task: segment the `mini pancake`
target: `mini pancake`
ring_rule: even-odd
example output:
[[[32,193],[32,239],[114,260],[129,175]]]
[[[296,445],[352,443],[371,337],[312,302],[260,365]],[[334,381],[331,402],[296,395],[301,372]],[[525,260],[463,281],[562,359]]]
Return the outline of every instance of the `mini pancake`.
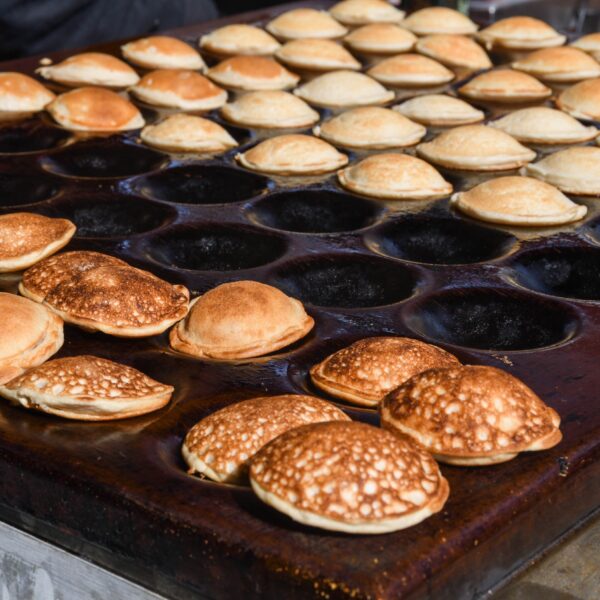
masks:
[[[95,87],[81,87],[60,95],[46,107],[48,111],[59,125],[67,129],[77,131],[114,132],[142,128],[145,123],[140,111],[129,101],[113,91]]]
[[[419,124],[413,122],[395,111],[380,107],[359,107],[342,113],[315,127],[313,133],[335,145],[352,148],[369,149],[386,149],[413,145],[419,142],[426,133],[426,128]]]
[[[63,323],[61,319],[46,308],[28,299],[12,294],[0,292],[0,313],[2,317],[2,326],[0,330],[0,385],[10,380],[27,370],[42,363],[59,350],[63,343]]]
[[[267,24],[266,29],[275,36],[280,39],[287,40],[303,38],[327,38],[331,39],[343,37],[348,30],[326,12],[310,8],[298,8],[282,13]]]
[[[529,177],[513,176],[515,177],[501,177],[486,181],[467,191],[454,194],[451,199],[451,205],[469,216],[483,221],[514,226],[552,226],[581,220],[587,214],[587,207],[573,202],[553,186]]]
[[[255,454],[266,444],[278,436],[294,428],[307,424],[331,421],[350,421],[349,417],[342,411],[328,402],[311,396],[291,394],[287,395],[259,397],[232,404],[209,415],[192,427],[185,437],[182,448],[182,455],[189,468],[189,474],[198,473],[218,482],[231,483],[247,483],[249,464]]]
[[[129,65],[117,58],[108,54],[95,52],[88,52],[72,56],[57,64],[38,68],[36,72],[45,78],[72,87],[86,86],[102,86],[114,88],[123,88],[136,84],[139,80],[139,76]]]
[[[469,37],[459,35],[437,34],[424,37],[418,40],[416,46],[416,50],[420,53],[436,60],[442,64],[450,67],[461,68],[472,70],[477,70],[492,67],[492,63],[484,49]]]
[[[46,258],[36,264],[25,271],[19,285],[19,292],[26,297],[41,303],[49,292],[56,286],[71,279],[75,274],[106,265],[126,266],[127,263],[115,257],[109,255],[91,251],[70,251]]]
[[[158,35],[144,38],[127,43],[121,47],[122,55],[132,63],[148,69],[177,69],[204,70],[206,66],[199,53],[188,44],[174,37]]]
[[[298,97],[285,91],[273,90],[265,90],[263,91],[249,92],[242,95],[234,101],[225,105],[221,110],[221,115],[226,119],[236,124],[252,127],[269,128],[288,128],[307,127],[317,122],[320,118],[319,113],[311,108],[308,104]]]
[[[474,100],[505,103],[520,103],[543,100],[552,94],[552,90],[533,77],[525,73],[508,69],[498,69],[489,71],[476,76],[458,89],[459,94]]]
[[[193,356],[218,360],[233,360],[261,356],[285,347],[304,337],[314,327],[314,321],[305,311],[301,302],[268,285],[253,281],[239,281],[220,285],[192,301],[187,317],[170,331],[170,345],[176,350]]]
[[[42,110],[55,98],[55,94],[46,88],[36,80],[24,74],[15,72],[4,72],[0,74],[0,113],[22,113],[37,112]]]
[[[460,364],[456,357],[436,346],[414,339],[402,337],[374,337],[360,340],[330,355],[310,370],[311,381],[320,389],[333,396],[363,406],[376,406],[390,392],[416,374],[428,369],[455,366]]]
[[[590,140],[596,137],[599,133],[596,127],[591,126],[587,127],[583,125],[577,120],[561,111],[545,107],[533,107],[515,111],[489,123],[490,126],[501,129],[521,142],[527,143],[550,144],[563,144],[578,143]]]
[[[441,85],[450,82],[454,77],[454,73],[438,62],[430,58],[417,54],[400,54],[381,61],[367,71],[368,75],[382,83],[394,86],[417,87],[424,87]]]
[[[32,213],[22,212],[0,215],[0,273],[15,272],[25,269],[56,252],[67,244],[74,235],[76,228],[72,222],[66,219],[52,218]]]
[[[476,123],[482,121],[485,117],[484,112],[473,107],[463,100],[442,94],[431,94],[413,97],[392,109],[397,111],[414,121],[430,126],[455,126]]]
[[[133,368],[98,357],[83,355],[52,360],[31,369],[0,387],[0,395],[14,404],[65,418],[86,421],[102,421],[129,418],[158,410],[167,404],[174,390],[172,386],[163,385]]]
[[[355,106],[375,105],[384,104],[394,99],[394,92],[385,89],[381,84],[364,74],[350,71],[334,71],[319,76],[294,90],[295,94],[313,105],[328,108],[349,108]]]
[[[404,18],[405,12],[395,7],[386,0],[342,0],[330,8],[329,12],[334,18],[345,25],[356,26],[374,23],[398,23]]]
[[[236,160],[243,166],[249,169],[260,172],[281,175],[314,175],[331,172],[347,164],[348,157],[338,151],[328,143],[318,138],[301,134],[287,134],[266,139],[243,153],[236,155]]]
[[[356,193],[376,198],[394,200],[430,200],[448,196],[452,191],[452,185],[446,181],[431,165],[424,161],[409,155],[397,153],[387,153],[370,156],[357,163],[338,172],[339,183],[345,188]]]
[[[409,51],[413,49],[417,40],[416,36],[409,31],[397,25],[389,23],[376,23],[363,26],[352,31],[344,38],[344,42],[353,50],[364,53],[383,54],[395,54]]]
[[[561,441],[560,416],[521,381],[502,370],[486,366],[464,366],[440,369],[433,369],[417,375],[389,394],[381,404],[381,419],[383,428],[409,436],[432,453],[436,460],[453,465],[478,466],[501,463],[512,459],[522,452],[543,450],[554,446]]]
[[[99,331],[121,337],[143,337],[161,333],[186,315],[188,308],[189,292],[182,286],[169,284],[148,272],[132,267],[121,261],[114,262],[108,257],[94,253],[79,252],[53,256],[40,262],[25,273],[18,290],[23,294],[41,302],[65,321],[91,331]]]
[[[148,125],[141,131],[140,138],[148,145],[164,150],[178,152],[221,152],[237,146],[236,140],[220,125],[208,119],[196,116],[183,114],[176,114],[168,117],[156,125]]]
[[[202,36],[200,40],[200,47],[208,51],[218,55],[272,55],[280,46],[279,42],[267,32],[257,27],[246,24],[233,24],[224,26]]]
[[[214,84],[208,79],[195,71],[185,70],[156,70],[145,75],[136,86],[132,87],[130,91],[139,99],[152,105],[189,110],[207,111],[223,106],[227,99],[227,92]]]
[[[279,436],[266,445],[254,456],[250,466],[250,483],[255,493],[261,500],[299,523],[328,530],[359,534],[387,533],[412,526],[441,510],[449,494],[449,487],[432,457],[415,444],[392,433],[363,423],[338,421],[308,425],[293,429]]]
[[[477,31],[478,26],[466,16],[458,11],[444,7],[428,7],[411,13],[402,23],[402,26],[406,28],[415,34],[420,36],[442,34],[471,35]]]
[[[600,78],[582,81],[573,85],[561,92],[556,101],[557,106],[565,112],[576,118],[581,119],[600,120]]]
[[[581,50],[588,53],[593,54],[600,52],[600,32],[592,33],[591,34],[585,35],[579,38],[570,45]]]
[[[345,48],[335,41],[324,39],[300,39],[288,41],[275,54],[280,61],[293,68],[304,69],[316,71],[325,71],[339,69],[359,70],[361,65]]]
[[[234,56],[226,59],[210,69],[207,74],[214,82],[229,88],[244,90],[276,90],[293,88],[299,82],[299,76],[289,71],[272,58],[259,56]]]
[[[600,148],[594,147],[572,147],[549,155],[537,162],[527,166],[526,171],[528,175],[555,186],[565,193],[581,195],[600,195]]]
[[[477,34],[478,39],[489,49],[496,46],[516,50],[531,50],[564,45],[566,37],[560,34],[545,22],[535,18],[524,16],[514,16],[497,21]]]
[[[522,145],[511,136],[498,129],[483,125],[465,125],[445,131],[429,142],[423,143],[417,146],[417,153],[424,158],[432,163],[453,169],[480,171],[490,171],[515,169],[535,159],[536,153]]]
[[[576,48],[566,46],[555,48],[546,48],[536,51],[517,61],[512,63],[512,67],[550,82],[574,82],[600,76],[600,63],[584,52]]]

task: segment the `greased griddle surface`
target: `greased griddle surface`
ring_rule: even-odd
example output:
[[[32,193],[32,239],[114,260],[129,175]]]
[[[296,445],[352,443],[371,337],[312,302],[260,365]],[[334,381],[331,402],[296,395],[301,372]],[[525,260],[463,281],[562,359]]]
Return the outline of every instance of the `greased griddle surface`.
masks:
[[[250,279],[271,283],[304,301],[317,326],[306,338],[272,356],[235,363],[200,361],[171,352],[166,335],[140,340],[116,339],[67,326],[60,356],[91,353],[135,366],[160,381],[177,387],[171,404],[162,411],[139,418],[104,424],[74,423],[0,404],[0,509],[5,518],[173,597],[246,598],[459,598],[481,594],[596,508],[600,500],[599,454],[600,324],[600,222],[595,199],[580,199],[591,208],[584,222],[547,230],[490,227],[450,212],[447,202],[379,202],[348,194],[337,186],[334,176],[298,179],[269,178],[238,169],[233,158],[238,149],[217,157],[170,155],[141,146],[136,133],[80,139],[56,127],[46,115],[0,127],[0,211],[24,210],[71,218],[78,224],[77,236],[66,249],[91,249],[112,254],[176,283],[186,284],[195,296],[227,280]],[[409,335],[440,344],[467,363],[496,365],[521,378],[561,415],[564,440],[558,447],[492,467],[469,469],[441,465],[452,490],[444,511],[407,530],[375,537],[334,534],[301,526],[261,504],[249,489],[205,481],[187,475],[179,450],[184,435],[195,422],[212,411],[243,398],[265,394],[316,392],[307,380],[307,369],[330,353],[361,337],[386,334]],[[444,172],[458,190],[499,174],[471,175]],[[266,133],[226,125],[244,149]],[[200,34],[228,21],[224,20],[180,31],[182,39],[195,43]],[[338,403],[354,418],[376,424],[377,412]],[[290,6],[227,20],[263,23]],[[3,64],[3,70],[34,71],[36,60]],[[17,277],[5,276],[0,288],[16,291]],[[168,112],[142,107],[149,122]]]

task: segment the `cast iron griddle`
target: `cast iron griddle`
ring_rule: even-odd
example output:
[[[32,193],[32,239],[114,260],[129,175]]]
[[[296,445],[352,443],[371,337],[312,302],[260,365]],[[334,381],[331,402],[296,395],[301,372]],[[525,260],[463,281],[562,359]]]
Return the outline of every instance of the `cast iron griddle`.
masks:
[[[270,357],[233,364],[194,360],[169,351],[166,335],[131,342],[67,327],[62,356],[89,353],[128,363],[177,389],[171,404],[159,413],[120,422],[101,424],[71,422],[0,404],[0,513],[4,519],[175,598],[455,598],[479,596],[592,512],[600,503],[599,451],[600,329],[600,222],[596,218],[593,199],[584,199],[591,209],[587,220],[562,230],[509,230],[484,226],[450,212],[446,201],[379,203],[341,192],[333,176],[312,180],[273,180],[237,169],[231,152],[217,158],[171,156],[140,146],[135,133],[77,141],[42,116],[0,128],[0,210],[30,210],[74,219],[80,230],[68,249],[84,248],[110,253],[200,293],[224,281],[249,278],[274,284],[304,301],[317,324],[306,340]],[[307,369],[333,351],[360,337],[385,334],[406,335],[437,342],[467,363],[496,365],[523,379],[561,414],[564,441],[551,451],[522,455],[507,464],[475,469],[441,466],[452,487],[445,511],[408,530],[386,535],[358,536],[330,533],[301,526],[261,504],[248,489],[204,481],[187,475],[179,451],[184,434],[198,419],[234,401],[261,394],[314,392],[307,380]],[[177,32],[194,44],[200,33],[227,22],[219,21]],[[376,411],[345,406],[350,416],[376,424]],[[262,133],[229,127],[245,148]],[[37,60],[2,64],[3,70],[33,71]],[[275,11],[250,14],[232,20],[265,22],[284,6]],[[481,177],[445,173],[459,189]],[[16,290],[17,277],[3,277],[2,289]],[[156,120],[158,112],[147,107],[145,117]]]

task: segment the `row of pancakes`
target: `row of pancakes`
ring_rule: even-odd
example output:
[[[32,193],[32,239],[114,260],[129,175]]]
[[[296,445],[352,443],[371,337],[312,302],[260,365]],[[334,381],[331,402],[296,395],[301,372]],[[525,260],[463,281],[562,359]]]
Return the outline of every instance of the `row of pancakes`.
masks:
[[[490,465],[513,459],[520,452],[550,448],[561,441],[560,417],[521,382],[498,368],[462,366],[456,357],[435,346],[409,338],[377,337],[358,341],[330,355],[309,371],[313,385],[335,398],[361,405],[380,406],[382,429],[351,421],[337,406],[316,397],[293,395],[257,398],[233,404],[202,419],[186,435],[181,452],[191,471],[221,482],[250,483],[259,498],[299,522],[328,529],[358,533],[380,533],[410,527],[442,509],[450,490],[435,461],[464,466]],[[93,356],[79,356],[48,360],[63,344],[62,320],[93,330],[133,337],[161,332],[187,313],[187,291],[107,255],[82,251],[49,256],[25,271],[19,288],[24,297],[0,293],[0,308],[8,320],[0,341],[0,395],[18,405],[72,419],[101,420],[130,417],[156,410],[167,404],[174,390],[125,365]],[[302,338],[315,324],[300,302],[267,285],[249,280],[219,285],[196,299],[187,315],[171,331],[171,345],[176,350],[199,357],[225,360],[266,354]],[[27,227],[27,216],[9,215]],[[42,220],[54,221],[31,214],[31,222]]]

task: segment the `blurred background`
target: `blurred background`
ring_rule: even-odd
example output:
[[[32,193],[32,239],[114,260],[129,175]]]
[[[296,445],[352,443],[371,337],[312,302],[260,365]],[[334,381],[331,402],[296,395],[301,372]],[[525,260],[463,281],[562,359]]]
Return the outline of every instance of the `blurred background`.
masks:
[[[0,61],[62,49],[77,48],[124,38],[146,35],[220,17],[283,3],[270,0],[38,0],[0,0]],[[431,5],[449,6],[469,13],[473,19],[483,24],[511,15],[526,14],[543,18],[561,31],[574,34],[599,30],[600,0],[405,0],[400,4],[404,10],[413,10]]]

